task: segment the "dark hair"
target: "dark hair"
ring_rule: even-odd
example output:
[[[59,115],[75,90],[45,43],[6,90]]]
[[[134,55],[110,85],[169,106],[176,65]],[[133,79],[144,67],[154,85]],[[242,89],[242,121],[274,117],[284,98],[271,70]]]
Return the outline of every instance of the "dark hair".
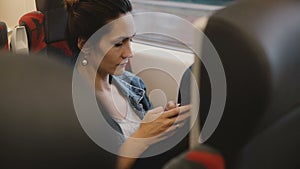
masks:
[[[77,53],[80,51],[77,46],[77,42],[78,38],[83,38],[81,39],[87,40],[99,29],[110,21],[118,18],[121,14],[125,14],[128,12],[132,11],[132,7],[129,0],[65,0],[65,7],[68,12],[68,16],[66,28],[66,35],[70,46],[73,52]]]

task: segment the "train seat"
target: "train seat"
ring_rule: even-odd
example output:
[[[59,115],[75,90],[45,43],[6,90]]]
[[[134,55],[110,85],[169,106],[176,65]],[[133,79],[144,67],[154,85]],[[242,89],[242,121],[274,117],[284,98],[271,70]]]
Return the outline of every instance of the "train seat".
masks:
[[[212,43],[217,51],[224,67],[227,84],[227,95],[224,113],[215,131],[205,143],[217,149],[224,155],[226,168],[235,169],[267,169],[300,168],[300,163],[298,156],[300,145],[300,69],[300,50],[299,46],[300,40],[300,2],[293,0],[281,0],[277,1],[269,0],[262,1],[256,0],[243,0],[235,3],[213,14],[208,21],[205,32],[210,42],[203,41],[202,57],[209,57],[209,51],[205,50],[205,45]],[[200,97],[200,123],[202,130],[210,109],[211,91],[211,86],[205,66],[201,64]]]
[[[8,47],[8,40],[7,27],[5,23],[1,21],[0,22],[0,50],[6,50],[10,49]]]
[[[36,0],[36,7],[37,11],[30,12],[22,16],[19,21],[19,25],[25,26],[27,34],[29,47],[29,52],[34,53],[40,53],[48,55],[57,56],[63,60],[71,60],[73,55],[65,39],[65,29],[67,16],[67,12],[64,9],[63,0]]]
[[[194,60],[194,54],[190,53],[166,49],[160,47],[156,47],[139,43],[132,43],[133,48],[134,56],[131,60],[131,68],[132,72],[143,79],[147,86],[147,91],[151,101],[155,107],[160,106],[164,106],[168,101],[172,100],[176,102],[178,99],[178,95],[180,80],[184,72],[189,66],[193,64]]]
[[[0,98],[0,112],[1,116],[0,123],[0,132],[1,136],[0,143],[0,168],[9,168],[20,169],[24,168],[37,169],[53,169],[51,168],[62,169],[103,168],[114,168],[116,156],[106,151],[93,142],[84,131],[81,126],[75,112],[72,97],[72,76],[73,70],[67,65],[53,58],[36,56],[32,54],[27,55],[15,55],[11,53],[0,52],[0,74],[1,78],[0,89],[1,93]]]

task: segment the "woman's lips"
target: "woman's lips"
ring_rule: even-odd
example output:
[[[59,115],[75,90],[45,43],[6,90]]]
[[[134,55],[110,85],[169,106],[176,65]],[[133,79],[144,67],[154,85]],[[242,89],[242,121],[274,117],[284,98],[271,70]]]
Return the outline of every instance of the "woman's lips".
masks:
[[[125,66],[128,62],[129,61],[126,61],[122,62],[119,64],[117,65],[120,66]]]

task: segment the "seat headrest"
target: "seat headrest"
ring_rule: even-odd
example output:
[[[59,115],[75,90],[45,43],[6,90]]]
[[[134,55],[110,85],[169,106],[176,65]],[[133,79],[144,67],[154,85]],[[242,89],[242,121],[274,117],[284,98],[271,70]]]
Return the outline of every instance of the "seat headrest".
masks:
[[[236,100],[240,103],[245,101],[249,101],[246,96],[256,98],[254,99],[265,98],[267,100],[263,106],[267,111],[266,115],[270,122],[275,120],[292,107],[300,103],[300,71],[299,67],[300,63],[300,50],[299,46],[300,42],[300,2],[295,0],[278,0],[280,1],[267,0],[263,2],[256,0],[249,0],[238,3],[216,13],[210,20],[206,32],[212,42],[218,51],[225,68],[229,89],[233,89],[231,94],[240,92],[245,94],[245,100]],[[234,83],[235,86],[229,86]]]
[[[63,7],[64,0],[35,0],[36,6],[36,8],[37,10],[42,12],[43,14],[46,10],[47,11],[54,9]]]
[[[294,0],[266,0],[262,1],[258,0],[241,0],[213,14],[209,20],[206,28],[205,33],[218,52],[224,67],[227,83],[227,99],[224,113],[218,128],[208,142],[213,143],[219,149],[237,147],[244,145],[249,139],[253,133],[257,134],[285,115],[293,108],[299,106],[300,100],[300,46],[300,1]],[[206,100],[210,100],[210,86],[207,75],[204,69],[201,79],[201,121],[202,125],[207,115],[206,113],[210,105]],[[209,53],[203,49],[203,57],[209,57]],[[209,42],[204,42],[204,46]],[[227,154],[229,157],[234,155]]]
[[[63,40],[65,40],[65,30],[67,19],[67,13],[64,8],[64,0],[36,0],[36,6],[37,10],[43,13],[45,17],[45,39],[46,43],[51,43]]]
[[[0,133],[1,137],[0,142],[0,148],[1,168],[13,168],[17,169],[28,168],[35,169],[42,168],[47,169],[54,168],[61,169],[72,168],[76,169],[85,168],[114,168],[114,163],[115,156],[102,149],[91,140],[81,127],[75,112],[72,99],[72,67],[53,59],[53,57],[29,56],[18,56],[6,53],[0,53],[0,74],[1,78],[0,89],[1,93],[0,98]],[[99,163],[99,159],[107,159]]]
[[[51,43],[63,40],[65,40],[65,32],[67,21],[67,13],[64,8],[58,8],[56,9],[55,9],[48,11],[45,12],[45,39],[46,43]]]

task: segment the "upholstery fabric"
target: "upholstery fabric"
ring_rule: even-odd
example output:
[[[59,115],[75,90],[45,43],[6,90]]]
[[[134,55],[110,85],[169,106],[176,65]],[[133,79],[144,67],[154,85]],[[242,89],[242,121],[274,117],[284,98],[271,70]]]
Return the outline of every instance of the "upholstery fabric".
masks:
[[[36,6],[38,11],[34,11],[26,14],[21,17],[19,21],[19,24],[26,27],[27,34],[28,38],[30,52],[35,53],[40,53],[48,55],[57,56],[62,60],[69,60],[69,62],[72,62],[71,58],[73,57],[73,54],[69,47],[69,46],[65,39],[65,28],[66,24],[67,14],[63,6],[63,0],[36,0]]]
[[[8,50],[8,38],[7,31],[7,27],[5,23],[0,21],[0,50]]]
[[[299,113],[300,99],[300,71],[299,67],[300,63],[300,50],[299,46],[300,42],[300,2],[295,0],[280,0],[276,1],[270,0],[261,1],[257,0],[241,0],[226,8],[215,13],[209,20],[205,32],[210,40],[210,42],[204,42],[203,57],[209,57],[208,51],[205,51],[205,45],[212,43],[218,52],[224,67],[227,83],[227,97],[224,114],[216,130],[206,143],[218,149],[225,156],[225,160],[228,168],[233,168],[239,162],[238,158],[242,158],[244,162],[241,166],[251,166],[256,169],[276,169],[281,167],[276,160],[281,159],[282,164],[289,164],[288,168],[299,168],[299,163],[295,158],[300,150],[299,137],[300,122],[298,117]],[[208,76],[203,64],[202,67],[201,77],[200,110],[201,128],[204,125],[210,105],[211,89]],[[280,141],[282,151],[277,151],[280,145]],[[285,136],[294,140],[285,140]],[[294,115],[295,119],[287,118]],[[254,161],[258,158],[257,162]]]

